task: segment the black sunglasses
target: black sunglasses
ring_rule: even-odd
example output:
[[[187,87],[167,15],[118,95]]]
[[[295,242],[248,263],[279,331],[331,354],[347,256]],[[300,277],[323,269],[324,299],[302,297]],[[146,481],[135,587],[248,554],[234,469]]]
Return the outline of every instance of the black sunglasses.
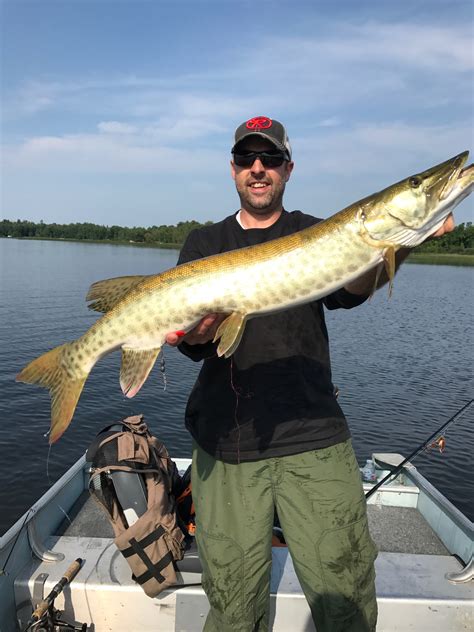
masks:
[[[261,152],[233,153],[234,163],[240,167],[251,167],[257,158],[259,159],[264,167],[271,168],[280,167],[287,158],[285,153],[279,152],[268,152],[265,151]]]

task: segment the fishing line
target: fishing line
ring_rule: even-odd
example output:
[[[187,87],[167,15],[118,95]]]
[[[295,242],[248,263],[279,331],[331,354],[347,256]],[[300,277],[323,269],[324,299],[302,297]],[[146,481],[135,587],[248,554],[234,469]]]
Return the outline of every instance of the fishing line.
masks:
[[[25,517],[19,529],[12,546],[7,557],[3,566],[0,570],[0,576],[7,575],[6,567],[15,547],[18,540],[23,531],[23,529],[30,514],[35,513],[32,507],[26,513]]]
[[[17,542],[19,538],[22,533],[28,519],[35,511],[31,506],[26,513],[23,521],[13,542],[12,546],[10,550],[3,566],[0,570],[0,576],[7,575],[6,568],[10,558],[16,546]],[[46,465],[46,472],[48,480],[50,487],[52,484],[49,471],[49,462],[52,445],[49,445],[47,458]],[[58,508],[61,510],[68,520],[70,524],[72,524],[71,520],[66,511],[57,503]],[[50,434],[50,430],[43,435],[46,437]]]
[[[46,474],[49,486],[51,487],[53,484],[50,473],[49,468],[50,457],[53,445],[49,444],[47,457],[46,464]],[[59,509],[64,515],[68,521],[70,525],[72,525],[72,521],[70,517],[64,508],[60,504],[56,502],[56,505]],[[45,436],[49,435],[50,431],[47,432]]]
[[[160,352],[160,371],[162,375],[163,383],[163,391],[166,391],[167,386],[166,367],[165,361],[164,348],[162,348]]]
[[[51,452],[52,448],[52,444],[49,444],[47,457],[46,464],[46,473],[49,485],[50,485],[51,487],[52,483],[49,470],[49,465]]]
[[[241,427],[238,420],[238,411],[240,398],[251,398],[253,395],[253,393],[249,391],[247,393],[243,393],[243,388],[236,385],[234,381],[234,365],[233,356],[231,356],[229,361],[230,371],[230,381],[231,387],[236,397],[236,401],[234,411],[234,419],[237,430],[237,463],[241,464],[240,463],[240,447]]]
[[[230,360],[230,379],[231,387],[234,392],[236,396],[235,406],[234,411],[234,419],[237,429],[237,463],[240,464],[240,425],[238,421],[238,416],[239,398],[240,394],[239,390],[235,387],[234,383],[233,374],[233,358],[231,355]]]
[[[365,494],[365,498],[367,499],[379,488],[386,482],[393,477],[393,478],[397,476],[407,462],[413,459],[420,453],[428,447],[435,437],[439,437],[440,433],[452,423],[453,423],[471,406],[474,401],[473,398],[464,405],[447,421],[440,426],[424,443],[419,446],[407,457],[392,471],[375,485]]]

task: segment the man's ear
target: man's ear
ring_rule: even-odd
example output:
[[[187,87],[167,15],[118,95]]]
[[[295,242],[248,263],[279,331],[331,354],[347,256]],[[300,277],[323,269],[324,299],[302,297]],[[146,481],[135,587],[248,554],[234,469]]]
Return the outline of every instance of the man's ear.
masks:
[[[233,160],[231,160],[230,163],[231,175],[232,179],[236,180],[235,179],[236,173],[235,166]]]

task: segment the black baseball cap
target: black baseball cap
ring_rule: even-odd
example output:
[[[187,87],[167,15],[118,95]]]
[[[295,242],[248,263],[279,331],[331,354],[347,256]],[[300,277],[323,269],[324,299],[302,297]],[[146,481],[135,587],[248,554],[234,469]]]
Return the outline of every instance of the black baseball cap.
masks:
[[[287,160],[291,160],[291,148],[285,127],[280,122],[265,116],[256,116],[242,123],[235,131],[234,144],[231,152],[234,153],[238,144],[246,138],[250,136],[259,136],[264,138],[271,142],[278,150],[286,154]]]

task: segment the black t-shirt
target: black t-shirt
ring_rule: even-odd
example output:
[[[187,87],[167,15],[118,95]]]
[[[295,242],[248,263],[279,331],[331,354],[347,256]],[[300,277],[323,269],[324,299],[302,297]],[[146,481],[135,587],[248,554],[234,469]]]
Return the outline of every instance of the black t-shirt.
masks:
[[[231,463],[295,454],[332,445],[346,440],[350,435],[344,415],[335,398],[331,375],[328,336],[323,313],[323,304],[329,309],[354,307],[364,301],[365,297],[355,296],[342,289],[325,298],[280,312],[254,318],[247,321],[243,337],[235,353],[228,359],[216,357],[216,344],[192,345],[182,343],[178,348],[195,361],[205,360],[189,398],[185,416],[186,426],[200,447],[216,458]],[[240,226],[235,214],[218,223],[194,230],[189,235],[180,254],[179,263],[260,243],[291,234],[322,221],[298,211],[284,212],[270,228],[245,229]]]

